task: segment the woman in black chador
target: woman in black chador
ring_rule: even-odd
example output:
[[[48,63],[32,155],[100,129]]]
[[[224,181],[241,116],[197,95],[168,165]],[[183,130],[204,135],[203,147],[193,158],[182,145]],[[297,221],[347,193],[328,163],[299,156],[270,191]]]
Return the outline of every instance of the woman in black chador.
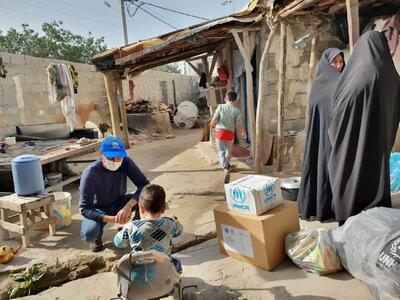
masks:
[[[332,149],[328,165],[333,197],[332,202],[337,221],[342,223],[349,217],[357,214],[363,210],[378,206],[391,207],[389,164],[389,159],[399,124],[400,108],[400,87],[399,76],[395,68],[385,36],[379,32],[367,32],[360,37],[345,69],[339,79],[333,98],[333,110],[332,121],[328,131]]]
[[[328,48],[323,54],[318,64],[317,69],[316,76],[312,86],[309,102],[310,103],[309,118],[310,121],[307,134],[303,164],[303,169],[301,183],[298,198],[299,211],[302,219],[317,219],[321,221],[325,221],[334,218],[331,202],[332,196],[327,167],[331,146],[328,135],[328,128],[331,121],[332,110],[331,107],[331,99],[341,73],[344,67],[344,56],[341,50],[334,48]]]

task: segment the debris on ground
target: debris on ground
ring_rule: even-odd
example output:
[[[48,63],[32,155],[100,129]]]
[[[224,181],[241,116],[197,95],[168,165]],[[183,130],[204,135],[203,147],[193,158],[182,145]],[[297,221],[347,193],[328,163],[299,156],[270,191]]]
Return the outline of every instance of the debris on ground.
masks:
[[[165,112],[171,112],[171,108],[163,102],[161,101],[146,99],[148,100],[142,99],[138,100],[130,100],[124,101],[127,112],[128,113],[146,113]]]

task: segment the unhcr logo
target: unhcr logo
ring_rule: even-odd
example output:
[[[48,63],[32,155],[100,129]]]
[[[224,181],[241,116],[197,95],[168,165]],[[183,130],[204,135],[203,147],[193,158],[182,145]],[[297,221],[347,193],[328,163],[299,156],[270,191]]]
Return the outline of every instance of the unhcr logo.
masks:
[[[120,148],[120,144],[119,146],[118,142],[114,142],[116,141],[112,142],[111,149],[114,149],[119,150]]]
[[[270,183],[271,184],[268,184],[264,185],[264,192],[266,195],[267,196],[274,194],[275,190],[274,192],[274,185]]]
[[[276,196],[275,187],[273,183],[269,183],[265,185],[264,185],[263,189],[264,189],[265,196],[264,198],[264,202],[270,202],[276,199]]]
[[[234,202],[241,203],[245,202],[246,198],[246,194],[245,194],[244,190],[243,190],[239,188],[235,187],[236,188],[232,188],[230,192],[231,198],[232,198]]]

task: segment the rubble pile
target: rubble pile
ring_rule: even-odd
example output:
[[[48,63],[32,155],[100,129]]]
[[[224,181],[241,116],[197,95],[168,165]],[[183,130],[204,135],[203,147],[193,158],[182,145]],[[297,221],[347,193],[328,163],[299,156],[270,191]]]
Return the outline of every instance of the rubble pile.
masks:
[[[150,100],[141,99],[135,101],[131,100],[124,101],[126,109],[128,113],[145,113],[166,112],[171,112],[171,108],[167,105],[164,103],[160,101]]]

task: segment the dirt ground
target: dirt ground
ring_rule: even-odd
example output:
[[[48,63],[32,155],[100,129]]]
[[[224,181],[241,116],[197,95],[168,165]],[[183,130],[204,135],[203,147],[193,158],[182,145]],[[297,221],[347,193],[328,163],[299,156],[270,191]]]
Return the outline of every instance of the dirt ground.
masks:
[[[173,243],[178,247],[200,244],[177,254],[183,262],[185,284],[195,283],[199,285],[198,299],[297,299],[301,300],[360,299],[373,299],[365,286],[344,271],[331,276],[321,277],[307,273],[287,261],[271,273],[220,254],[216,245],[214,220],[212,209],[225,201],[222,173],[219,169],[216,153],[208,143],[199,143],[201,130],[177,130],[175,139],[160,140],[133,146],[128,153],[152,182],[162,185],[166,189],[169,207],[167,214],[175,214],[183,224],[185,233]],[[88,245],[79,238],[81,217],[78,212],[78,184],[73,184],[64,189],[73,195],[73,223],[54,237],[48,237],[43,233],[36,236],[31,247],[23,250],[11,264],[0,267],[0,276],[12,270],[19,270],[33,263],[41,263],[49,266],[50,272],[54,272],[59,266],[65,269],[59,274],[51,279],[56,286],[69,280],[74,280],[61,287],[55,287],[28,299],[110,299],[115,293],[115,274],[110,273],[112,262],[119,258],[124,252],[118,251],[113,247],[111,240],[116,231],[116,226],[107,226],[104,235],[106,249],[97,255],[88,251]],[[251,172],[244,159],[233,159],[238,171],[231,175],[233,180]],[[301,227],[335,227],[337,223],[323,224],[317,222],[307,223],[301,222]],[[17,239],[9,243],[15,246],[21,241]],[[396,206],[400,206],[400,201],[395,197]],[[85,158],[96,158],[95,153]],[[87,290],[83,288],[88,286],[97,287]],[[75,166],[79,169],[84,166]],[[205,240],[209,241],[199,244]]]

